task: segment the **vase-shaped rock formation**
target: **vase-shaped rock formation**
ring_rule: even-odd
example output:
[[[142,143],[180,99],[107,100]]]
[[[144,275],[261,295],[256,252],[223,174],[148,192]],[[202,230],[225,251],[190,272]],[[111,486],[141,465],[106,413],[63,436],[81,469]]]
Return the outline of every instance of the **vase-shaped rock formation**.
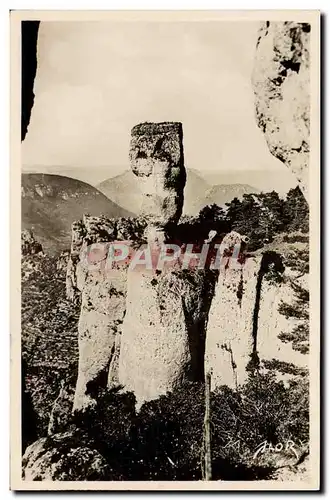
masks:
[[[135,126],[132,130],[129,156],[132,170],[137,177],[138,183],[143,196],[141,209],[143,214],[147,215],[156,226],[164,227],[170,223],[176,224],[181,216],[183,204],[183,192],[186,180],[186,174],[184,166],[183,147],[183,132],[181,123],[165,122],[163,123],[143,123]]]
[[[270,152],[277,158],[286,164],[296,177],[305,196],[308,200],[310,135],[310,33],[311,27],[309,23],[286,22],[265,22],[260,29],[258,38],[252,82],[254,87],[257,121],[258,125],[265,135]]]

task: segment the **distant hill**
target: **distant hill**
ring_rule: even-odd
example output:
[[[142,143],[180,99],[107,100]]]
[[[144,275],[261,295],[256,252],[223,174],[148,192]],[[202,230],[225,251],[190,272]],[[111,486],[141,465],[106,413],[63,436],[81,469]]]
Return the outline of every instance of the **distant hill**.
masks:
[[[256,194],[260,192],[260,190],[256,188],[246,184],[222,184],[213,186],[205,193],[204,204],[205,205],[213,204],[214,203],[220,206],[230,201],[236,197],[241,200],[244,194],[250,194],[254,193]]]
[[[117,175],[124,170],[124,167],[111,165],[107,166],[100,166],[94,165],[87,167],[78,167],[55,165],[48,166],[42,165],[22,165],[22,173],[42,173],[50,175],[58,175],[80,180],[93,186],[95,186],[104,180]]]
[[[184,192],[184,204],[183,213],[190,215],[197,215],[202,208],[206,205],[214,203],[221,205],[232,200],[235,197],[242,198],[244,193],[259,193],[260,190],[249,185],[245,184],[223,184],[213,186],[206,181],[202,173],[194,169],[187,168],[187,180]],[[138,214],[140,210],[142,199],[141,193],[138,189],[138,185],[136,177],[129,169],[122,174],[106,180],[100,183],[97,188],[109,198],[119,205]]]
[[[138,182],[136,177],[131,170],[127,170],[122,174],[106,180],[97,185],[97,188],[109,198],[122,207],[135,213],[139,213],[142,201],[142,196],[138,188]],[[210,186],[197,171],[191,169],[187,169],[187,180],[184,192],[184,213],[191,214],[196,214],[203,205],[203,201],[205,193],[210,187]]]
[[[193,169],[187,169],[187,180],[184,192],[184,206],[183,213],[190,215],[194,215],[198,214],[201,208],[205,205],[204,201],[205,197],[205,193],[211,188],[211,185],[203,178],[201,173]]]
[[[33,234],[42,245],[44,250],[48,253],[55,254],[70,247],[71,235],[71,225],[73,221],[81,219],[83,214],[98,215],[103,214],[110,217],[125,217],[132,216],[131,212],[117,205],[94,187],[78,180],[58,175],[42,174],[22,174],[22,229],[33,229]]]
[[[234,168],[226,171],[221,169],[211,171],[205,170],[202,175],[211,186],[217,185],[228,184],[232,185],[234,184],[249,185],[255,187],[258,191],[256,192],[269,192],[273,190],[277,191],[282,196],[286,195],[290,188],[296,188],[297,182],[295,177],[284,164],[282,166],[279,161],[278,169],[274,170],[261,169],[257,170],[235,170]]]
[[[130,169],[121,174],[106,180],[97,185],[97,189],[110,199],[125,209],[137,214],[139,213],[142,200],[141,194],[138,187],[138,182],[136,177]]]

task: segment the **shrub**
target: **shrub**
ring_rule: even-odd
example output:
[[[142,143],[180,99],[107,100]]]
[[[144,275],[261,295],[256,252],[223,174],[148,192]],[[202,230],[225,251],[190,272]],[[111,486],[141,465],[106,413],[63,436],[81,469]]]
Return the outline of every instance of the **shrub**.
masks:
[[[220,477],[224,459],[237,467],[245,467],[245,475],[249,469],[251,479],[263,471],[254,469],[255,463],[253,456],[258,446],[265,441],[269,442],[275,445],[279,442],[284,442],[290,439],[298,443],[307,441],[309,433],[308,396],[308,384],[306,379],[292,380],[287,387],[281,382],[276,381],[276,377],[274,372],[263,374],[258,373],[250,376],[246,384],[237,391],[232,391],[225,387],[213,394],[211,411],[213,428],[212,437],[212,446],[214,473]],[[264,475],[272,471],[263,470]]]

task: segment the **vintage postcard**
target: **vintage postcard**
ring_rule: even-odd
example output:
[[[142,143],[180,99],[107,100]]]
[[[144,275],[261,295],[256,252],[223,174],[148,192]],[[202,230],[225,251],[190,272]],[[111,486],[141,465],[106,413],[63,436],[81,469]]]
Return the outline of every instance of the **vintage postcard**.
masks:
[[[11,488],[15,490],[316,490],[320,488],[320,75],[320,15],[319,11],[11,11]]]

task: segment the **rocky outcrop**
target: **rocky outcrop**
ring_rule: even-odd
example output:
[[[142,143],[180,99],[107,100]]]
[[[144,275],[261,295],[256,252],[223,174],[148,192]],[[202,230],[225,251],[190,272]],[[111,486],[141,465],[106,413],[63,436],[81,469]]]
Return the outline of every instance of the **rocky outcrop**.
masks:
[[[215,283],[210,274],[204,271],[178,270],[173,267],[169,269],[129,269],[127,276],[127,289],[126,312],[122,328],[118,361],[118,381],[126,390],[134,392],[138,407],[145,401],[154,399],[179,386],[186,380],[204,380],[204,366],[205,326]],[[156,251],[165,243],[171,241],[171,234],[181,215],[183,203],[183,192],[186,176],[183,158],[182,127],[181,123],[143,123],[133,128],[130,149],[131,169],[138,178],[143,196],[142,210],[148,221],[145,233],[151,252]]]
[[[96,403],[93,394],[98,387],[121,387],[134,393],[139,407],[145,401],[154,399],[188,381],[204,380],[204,370],[212,373],[212,388],[224,385],[235,388],[246,380],[250,363],[257,353],[260,359],[271,360],[274,356],[288,363],[293,350],[282,344],[278,336],[293,324],[278,312],[280,303],[292,295],[286,279],[295,278],[290,270],[285,270],[279,253],[272,251],[251,255],[241,253],[231,257],[238,242],[243,249],[248,239],[233,230],[222,238],[221,243],[224,254],[219,270],[191,268],[181,269],[179,262],[168,268],[147,270],[144,265],[131,268],[129,262],[113,267],[108,267],[106,257],[110,239],[118,233],[107,220],[87,217],[80,224],[76,224],[68,273],[69,289],[81,297],[81,311],[79,323],[79,366],[74,405],[74,410],[80,410]],[[134,240],[134,230],[128,243],[132,247],[140,241]],[[87,253],[89,242],[99,251]],[[304,357],[299,352],[295,358]]]
[[[146,122],[135,126],[132,130],[129,156],[132,171],[136,175],[143,199],[141,211],[153,220],[153,224],[163,227],[171,223],[176,224],[181,216],[183,204],[183,192],[186,180],[186,174],[184,166],[183,147],[182,139],[183,137],[182,124],[173,122],[151,123]]]
[[[296,177],[305,196],[308,200],[310,136],[310,33],[311,27],[309,23],[286,22],[264,22],[260,28],[252,80],[255,97],[256,114],[258,126],[264,133],[270,152],[277,158],[286,164]]]
[[[114,349],[116,337],[122,323],[125,314],[126,276],[125,270],[114,270],[105,275],[103,271],[87,272],[84,282],[80,282],[79,286],[82,291],[81,300],[81,312],[78,327],[79,356],[78,375],[74,405],[74,409],[81,409],[90,405],[92,399],[88,395],[91,391],[93,382],[106,386],[109,366]]]
[[[139,401],[147,400],[164,393],[177,385],[179,380],[195,376],[204,363],[197,361],[198,356],[202,361],[201,350],[192,346],[203,341],[204,330],[198,327],[207,320],[204,312],[196,319],[196,311],[204,308],[204,280],[189,293],[200,303],[193,307],[183,297],[189,283],[171,271],[167,274],[162,272],[155,277],[153,271],[143,274],[134,270],[127,276],[127,266],[107,269],[107,243],[115,240],[133,242],[141,239],[141,227],[136,221],[130,224],[124,219],[115,222],[104,218],[85,216],[84,220],[73,225],[71,252],[67,275],[67,295],[74,300],[81,295],[81,313],[78,327],[79,333],[79,369],[73,410],[81,410],[93,404],[93,385],[103,385],[105,379],[110,386],[118,383],[135,393]],[[144,123],[133,127],[130,148],[131,171],[136,175],[143,194],[143,211],[148,222],[144,232],[149,244],[163,243],[169,227],[176,224],[182,212],[185,171],[183,161],[182,127],[180,123]],[[93,253],[90,248],[101,242],[100,254],[96,259],[98,264],[93,267]],[[126,302],[126,286],[128,286],[128,296]],[[178,311],[173,317],[173,308]],[[125,326],[121,327],[125,315]],[[165,299],[167,291],[170,295]]]
[[[77,433],[69,432],[61,434],[55,434],[51,436],[40,439],[29,446],[25,451],[22,462],[22,474],[23,480],[30,481],[66,481],[107,480],[109,477],[109,467],[106,461],[97,450],[89,447]]]
[[[21,232],[21,252],[22,256],[30,255],[34,255],[43,252],[42,245],[35,239],[32,231],[26,229]]]
[[[142,187],[145,199],[145,215],[139,219],[111,219],[87,216],[73,224],[71,251],[67,273],[67,295],[74,300],[81,300],[81,310],[78,328],[79,334],[79,363],[73,410],[83,410],[96,403],[98,389],[119,387],[134,393],[138,408],[145,401],[155,399],[188,381],[204,381],[204,371],[212,372],[212,388],[224,385],[235,388],[246,380],[249,367],[258,362],[257,350],[265,343],[275,345],[268,339],[273,335],[267,326],[267,317],[272,314],[275,322],[278,311],[277,291],[284,268],[279,254],[270,250],[261,255],[245,255],[244,249],[249,239],[235,231],[222,235],[203,227],[176,225],[182,209],[185,176],[183,161],[181,124],[171,123],[153,124],[147,123],[133,127],[130,153],[131,167]],[[220,262],[204,260],[208,265],[197,267],[203,244],[210,245],[214,251],[220,242]],[[159,257],[164,248],[163,244],[173,242],[178,251],[170,266],[159,266]],[[113,242],[124,243],[127,257],[119,262],[113,260]],[[186,267],[182,265],[185,259],[195,264]],[[273,282],[266,280],[274,276]],[[260,327],[264,332],[260,337]]]

